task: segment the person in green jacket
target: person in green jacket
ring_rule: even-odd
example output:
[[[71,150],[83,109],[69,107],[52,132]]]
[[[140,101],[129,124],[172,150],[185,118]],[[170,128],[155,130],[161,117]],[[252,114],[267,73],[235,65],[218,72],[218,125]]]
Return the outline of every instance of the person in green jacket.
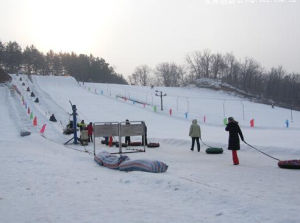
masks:
[[[195,150],[194,149],[194,144],[196,140],[198,152],[200,152],[200,148],[199,137],[201,140],[201,131],[200,127],[197,123],[197,121],[195,118],[192,122],[191,126],[190,127],[189,136],[192,137],[192,142],[191,151]]]

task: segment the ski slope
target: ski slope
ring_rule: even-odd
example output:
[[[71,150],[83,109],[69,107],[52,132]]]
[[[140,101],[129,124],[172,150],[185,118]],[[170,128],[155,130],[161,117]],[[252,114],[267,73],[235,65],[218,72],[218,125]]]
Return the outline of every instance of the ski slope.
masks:
[[[155,88],[109,84],[77,83],[72,77],[32,76],[32,81],[24,75],[12,75],[12,83],[0,86],[0,122],[2,126],[0,130],[0,222],[155,222],[279,222],[297,222],[300,216],[299,171],[281,169],[277,167],[277,161],[263,155],[242,144],[239,152],[240,166],[233,166],[230,152],[226,150],[228,135],[224,130],[223,120],[224,116],[234,116],[240,123],[247,142],[280,159],[299,159],[300,155],[299,143],[300,119],[299,112],[293,111],[293,122],[290,121],[290,128],[286,128],[284,122],[291,117],[290,110],[253,103],[235,96],[206,89],[186,88]],[[92,151],[93,147],[91,144],[84,148],[78,145],[63,145],[70,137],[62,134],[62,129],[68,121],[71,108],[69,101],[77,106],[79,119],[84,119],[86,123],[130,120],[143,120],[147,123],[149,142],[160,142],[161,146],[157,149],[147,149],[146,153],[129,154],[131,159],[147,158],[161,160],[170,166],[165,174],[153,174],[141,172],[122,172],[108,169],[97,165],[90,154],[81,151]],[[202,145],[200,153],[190,151],[189,127],[193,118],[197,118],[200,123],[204,142],[211,145],[224,147],[225,151],[222,155],[205,155],[206,146]],[[37,118],[39,126],[33,127],[21,98],[11,87],[13,84],[19,89],[27,105]],[[155,96],[155,89],[168,93],[164,100],[164,111],[159,110],[160,98]],[[21,129],[31,130],[32,135],[23,138],[18,135]],[[26,90],[28,86],[41,101],[37,104]],[[146,106],[116,97],[120,96],[144,102]],[[101,145],[98,138],[96,145],[98,151],[111,150]],[[47,121],[53,112],[59,122],[55,123]],[[38,132],[43,124],[47,125],[43,138]],[[254,117],[256,124],[255,128],[249,128],[249,121]],[[172,108],[172,117],[168,112]],[[157,105],[157,112],[152,108]],[[205,114],[206,122],[202,122]],[[241,110],[244,105],[244,115]]]

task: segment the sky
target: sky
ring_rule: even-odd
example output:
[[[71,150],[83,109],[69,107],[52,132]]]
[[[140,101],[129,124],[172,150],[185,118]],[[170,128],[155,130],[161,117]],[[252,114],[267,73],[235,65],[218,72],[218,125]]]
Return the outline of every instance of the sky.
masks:
[[[0,0],[1,9],[0,20],[0,42],[17,41],[23,48],[32,44],[45,53],[51,49],[57,52],[72,52],[88,54],[104,58],[116,71],[126,77],[132,74],[137,66],[146,64],[153,68],[158,64],[164,62],[173,62],[183,65],[187,55],[195,51],[201,51],[208,49],[213,53],[224,53],[231,52],[239,59],[250,57],[256,59],[261,65],[267,69],[281,65],[289,72],[295,72],[300,73],[300,1],[296,0],[87,0],[83,1],[73,0]]]

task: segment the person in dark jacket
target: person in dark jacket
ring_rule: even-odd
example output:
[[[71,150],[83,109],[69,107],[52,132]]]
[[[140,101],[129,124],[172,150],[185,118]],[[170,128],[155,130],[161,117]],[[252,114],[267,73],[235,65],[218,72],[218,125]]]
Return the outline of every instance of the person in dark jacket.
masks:
[[[147,127],[144,121],[142,121],[142,122],[144,129],[144,135],[142,137],[142,144],[147,146],[148,142],[147,144]]]
[[[131,143],[130,136],[125,136],[125,143],[128,145]],[[128,119],[126,119],[126,123],[125,121],[126,125],[130,125],[130,123]]]
[[[57,122],[56,118],[55,118],[54,114],[52,114],[49,119],[49,120],[53,122]]]
[[[93,135],[93,125],[91,121],[88,126],[87,126],[89,142],[93,142],[92,133]]]
[[[243,142],[244,140],[244,138],[241,130],[239,126],[237,121],[235,121],[233,117],[229,117],[228,119],[228,123],[226,126],[225,130],[228,131],[229,131],[229,135],[228,150],[232,150],[232,154],[233,162],[234,165],[239,165],[239,161],[237,153],[237,150],[240,150],[240,141],[239,136]]]
[[[195,118],[192,122],[191,127],[190,125],[189,135],[192,139],[192,143],[191,150],[192,151],[194,150],[194,146],[195,140],[197,144],[197,148],[198,152],[200,152],[200,148],[199,137],[201,140],[201,131],[200,127],[197,123],[197,121]]]

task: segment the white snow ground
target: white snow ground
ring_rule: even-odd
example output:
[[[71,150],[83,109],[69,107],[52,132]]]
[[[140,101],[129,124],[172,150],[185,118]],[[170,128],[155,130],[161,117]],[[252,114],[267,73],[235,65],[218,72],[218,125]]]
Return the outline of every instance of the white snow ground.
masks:
[[[226,150],[228,133],[224,131],[223,116],[234,116],[240,123],[246,140],[263,151],[282,160],[289,159],[300,159],[299,139],[300,123],[300,113],[292,111],[293,121],[290,128],[285,128],[284,121],[291,118],[290,110],[253,103],[234,96],[205,89],[155,88],[100,84],[79,84],[71,77],[33,76],[31,81],[25,76],[12,75],[14,84],[20,89],[25,101],[38,120],[38,126],[34,127],[18,94],[5,84],[0,87],[0,222],[175,222],[241,222],[299,223],[300,212],[299,171],[277,168],[277,161],[263,155],[251,149],[244,144],[239,152],[240,166],[233,166],[230,152]],[[77,105],[79,117],[87,122],[105,121],[144,120],[148,127],[149,142],[160,142],[161,146],[156,149],[147,149],[146,153],[129,154],[131,159],[141,158],[161,160],[169,165],[167,173],[155,174],[140,172],[122,172],[101,167],[93,161],[93,157],[78,145],[63,145],[70,137],[62,134],[62,128],[68,121],[71,110],[70,101]],[[197,118],[201,124],[203,141],[210,145],[222,146],[225,150],[223,155],[206,155],[205,150],[206,146],[202,145],[200,153],[190,151],[189,126],[192,118]],[[152,107],[115,98],[116,94],[137,99],[158,106],[156,113]],[[154,90],[161,90],[169,95],[164,98],[165,112],[159,111],[159,98],[154,96]],[[35,104],[26,89],[29,85],[41,102]],[[32,131],[32,135],[23,138],[19,136],[21,128]],[[38,132],[43,124],[48,124],[43,138]],[[49,117],[53,112],[59,123],[48,122]],[[248,123],[253,117],[256,122],[256,128],[250,128]],[[111,150],[101,145],[98,139],[97,150]],[[90,145],[84,149],[91,151],[94,146]],[[171,107],[173,111],[172,117],[167,113]],[[188,120],[183,114],[188,111]],[[208,119],[203,123],[203,115]],[[244,107],[244,118],[242,111],[242,103]],[[21,76],[23,81],[18,81]]]

